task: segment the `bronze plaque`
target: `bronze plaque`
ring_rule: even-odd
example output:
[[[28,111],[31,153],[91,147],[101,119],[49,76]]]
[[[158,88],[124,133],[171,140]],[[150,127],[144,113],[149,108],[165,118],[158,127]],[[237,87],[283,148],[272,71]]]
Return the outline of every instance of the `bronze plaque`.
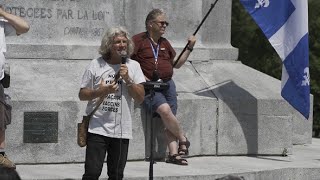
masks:
[[[26,143],[57,143],[58,141],[58,112],[24,112],[24,123],[23,142]]]

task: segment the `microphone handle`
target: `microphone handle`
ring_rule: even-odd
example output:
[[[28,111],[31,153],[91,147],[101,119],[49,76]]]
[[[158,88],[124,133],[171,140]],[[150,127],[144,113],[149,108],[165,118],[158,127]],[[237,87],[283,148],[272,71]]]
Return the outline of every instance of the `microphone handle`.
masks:
[[[127,57],[125,56],[121,56],[121,64],[125,64],[127,59]],[[120,77],[120,70],[119,70],[116,75],[114,80],[117,81],[118,81],[118,80]]]
[[[120,70],[116,75],[114,79],[115,82],[117,82],[120,77]]]
[[[125,64],[127,60],[127,57],[126,56],[122,56],[121,58],[122,62],[122,64]]]

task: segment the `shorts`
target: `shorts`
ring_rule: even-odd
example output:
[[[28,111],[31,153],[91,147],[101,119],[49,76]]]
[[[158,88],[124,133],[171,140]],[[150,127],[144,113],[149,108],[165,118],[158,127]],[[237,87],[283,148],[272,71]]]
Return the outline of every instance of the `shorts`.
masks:
[[[175,84],[173,80],[166,81],[168,82],[169,88],[166,90],[156,91],[154,96],[153,97],[152,102],[149,101],[151,101],[150,97],[152,96],[148,93],[146,93],[144,103],[146,107],[150,107],[150,102],[152,107],[152,112],[156,112],[157,108],[161,105],[165,103],[167,103],[170,107],[173,114],[176,115],[177,111],[177,97],[176,88]]]
[[[11,123],[11,111],[12,107],[8,104],[5,101],[4,89],[1,83],[0,86],[0,130],[4,130],[8,127],[6,126]]]

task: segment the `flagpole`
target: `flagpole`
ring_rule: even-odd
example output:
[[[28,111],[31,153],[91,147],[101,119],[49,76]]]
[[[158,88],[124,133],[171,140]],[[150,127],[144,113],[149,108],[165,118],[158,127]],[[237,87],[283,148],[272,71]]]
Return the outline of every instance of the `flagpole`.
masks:
[[[202,25],[207,18],[210,13],[216,4],[218,0],[214,0],[216,1],[212,4],[211,3],[211,7],[205,16],[202,20],[200,24],[197,28],[195,32],[193,33],[194,37],[199,30]],[[180,59],[182,55],[186,50],[190,42],[188,40],[188,42],[180,54],[175,62],[174,62],[173,66],[174,68]]]

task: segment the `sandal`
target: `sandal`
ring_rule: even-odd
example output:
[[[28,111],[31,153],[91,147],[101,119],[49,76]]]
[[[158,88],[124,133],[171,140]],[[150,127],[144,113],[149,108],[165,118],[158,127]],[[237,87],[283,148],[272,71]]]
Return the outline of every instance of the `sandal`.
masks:
[[[179,150],[178,148],[179,155],[181,155],[188,156],[189,154],[188,148],[190,147],[190,143],[186,137],[186,141],[179,141]],[[186,146],[186,149],[180,147],[182,146],[184,146],[182,145]]]
[[[176,154],[172,155],[168,155],[168,157],[166,161],[166,163],[170,163],[180,165],[184,165],[184,166],[188,165],[188,161],[187,160],[180,157],[179,154]],[[179,157],[181,158],[176,158]]]

